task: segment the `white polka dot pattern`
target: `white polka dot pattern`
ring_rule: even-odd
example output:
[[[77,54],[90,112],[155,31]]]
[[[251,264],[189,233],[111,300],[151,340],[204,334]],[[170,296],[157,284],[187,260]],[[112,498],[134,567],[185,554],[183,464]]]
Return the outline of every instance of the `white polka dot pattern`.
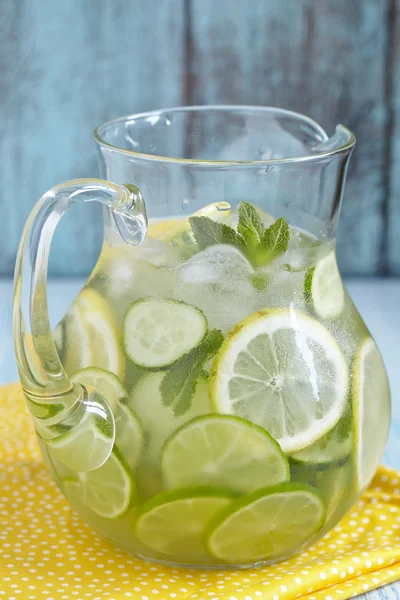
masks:
[[[86,526],[58,491],[42,462],[20,389],[16,384],[0,390],[0,600],[123,600],[127,598],[138,600],[260,600],[290,600],[301,597],[310,600],[328,600],[345,599],[400,578],[400,475],[394,471],[381,467],[372,485],[346,519],[320,541],[297,557],[273,566],[250,571],[207,571],[176,569],[139,560],[115,548]]]

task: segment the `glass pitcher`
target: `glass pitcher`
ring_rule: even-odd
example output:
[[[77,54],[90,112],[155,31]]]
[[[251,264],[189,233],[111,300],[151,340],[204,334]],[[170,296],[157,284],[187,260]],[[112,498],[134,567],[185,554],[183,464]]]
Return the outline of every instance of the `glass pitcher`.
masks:
[[[337,268],[335,238],[348,162],[355,142],[352,132],[340,125],[331,139],[316,122],[299,114],[275,108],[212,106],[163,110],[120,118],[99,127],[95,134],[102,178],[66,182],[47,192],[33,210],[24,230],[17,258],[13,318],[19,374],[43,456],[60,490],[88,524],[129,553],[170,564],[222,568],[268,564],[292,556],[330,530],[357,500],[374,475],[385,446],[390,418],[389,384],[379,351],[346,291]],[[71,204],[98,200],[104,205],[104,245],[93,273],[54,332],[50,328],[46,297],[46,275],[51,238],[58,221]]]

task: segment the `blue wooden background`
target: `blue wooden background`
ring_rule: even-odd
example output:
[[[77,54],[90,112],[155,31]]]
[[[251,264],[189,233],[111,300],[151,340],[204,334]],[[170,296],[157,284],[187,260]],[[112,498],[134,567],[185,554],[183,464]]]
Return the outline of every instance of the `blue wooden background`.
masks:
[[[18,242],[25,218],[42,193],[62,180],[98,174],[91,133],[95,126],[120,114],[182,104],[233,103],[276,105],[306,113],[316,119],[331,133],[335,124],[342,121],[355,131],[358,141],[349,173],[339,237],[339,258],[344,273],[400,275],[400,4],[394,0],[167,0],[39,0],[0,0],[0,274],[11,275]],[[51,262],[52,274],[85,274],[95,262],[101,238],[100,208],[85,208],[65,218],[56,236]]]

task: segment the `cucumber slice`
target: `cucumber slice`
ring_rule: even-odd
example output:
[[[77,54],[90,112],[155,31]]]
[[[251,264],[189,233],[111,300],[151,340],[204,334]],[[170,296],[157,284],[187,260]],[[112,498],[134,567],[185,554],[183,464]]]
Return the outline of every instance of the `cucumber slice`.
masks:
[[[162,446],[167,438],[177,429],[193,418],[210,412],[207,381],[204,377],[200,377],[190,408],[184,415],[175,416],[172,407],[163,404],[159,388],[165,374],[164,372],[150,372],[140,379],[136,386],[131,391],[128,405],[138,417],[143,427],[146,444],[144,449],[141,470],[159,472],[160,455]]]
[[[149,369],[162,369],[171,365],[198,345],[206,336],[208,329],[207,321],[202,311],[191,305],[171,299],[144,298],[130,305],[125,316],[123,330],[125,351],[130,360],[138,366]]]

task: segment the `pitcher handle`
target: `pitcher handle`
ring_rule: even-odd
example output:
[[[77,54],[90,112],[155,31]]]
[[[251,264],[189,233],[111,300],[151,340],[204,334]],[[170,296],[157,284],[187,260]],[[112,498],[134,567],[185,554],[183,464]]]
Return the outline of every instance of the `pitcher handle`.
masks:
[[[112,411],[106,399],[95,390],[87,386],[72,383],[64,369],[57,352],[49,322],[47,296],[47,278],[49,251],[54,231],[61,217],[72,204],[95,201],[102,203],[110,208],[121,236],[129,245],[138,245],[142,243],[147,232],[147,219],[143,197],[134,185],[119,185],[99,179],[78,179],[61,184],[48,191],[35,206],[26,223],[17,254],[14,283],[13,320],[15,351],[22,388],[38,431],[46,431],[49,439],[54,439],[82,425],[84,419],[92,418],[107,443],[97,444],[95,456],[89,447],[82,458],[79,470],[84,472],[100,467],[107,459],[111,452],[115,437],[115,425]]]

